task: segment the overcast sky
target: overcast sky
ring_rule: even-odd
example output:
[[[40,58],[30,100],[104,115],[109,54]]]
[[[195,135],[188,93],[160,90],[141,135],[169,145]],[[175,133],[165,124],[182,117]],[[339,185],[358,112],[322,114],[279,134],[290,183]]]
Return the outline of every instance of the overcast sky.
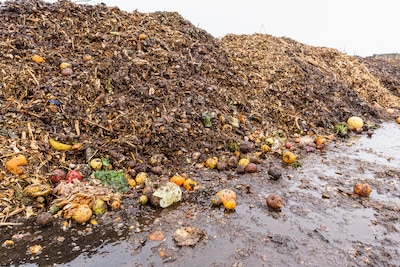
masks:
[[[215,37],[221,37],[228,33],[242,34],[265,33],[279,37],[284,36],[309,45],[331,47],[339,50],[350,55],[368,56],[380,53],[400,53],[400,0],[280,0],[249,0],[245,1],[227,0],[140,0],[88,0],[97,3],[102,2],[110,6],[117,6],[121,9],[129,12],[136,9],[141,12],[168,11],[176,11],[196,26],[204,29]]]

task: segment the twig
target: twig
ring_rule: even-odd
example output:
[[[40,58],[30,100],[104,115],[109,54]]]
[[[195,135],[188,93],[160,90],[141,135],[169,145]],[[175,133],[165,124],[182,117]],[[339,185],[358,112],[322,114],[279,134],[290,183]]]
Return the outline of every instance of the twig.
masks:
[[[0,156],[0,159],[8,157],[19,154],[19,152],[14,152],[12,153]]]
[[[23,225],[23,223],[19,223],[7,222],[0,222],[0,226],[16,226]]]
[[[30,69],[27,69],[28,72],[32,77],[37,85],[39,85],[39,83],[35,76],[31,71]]]
[[[94,122],[89,120],[85,120],[86,123],[92,124],[105,130],[108,131],[112,132],[112,130],[110,130],[110,129],[103,126]]]

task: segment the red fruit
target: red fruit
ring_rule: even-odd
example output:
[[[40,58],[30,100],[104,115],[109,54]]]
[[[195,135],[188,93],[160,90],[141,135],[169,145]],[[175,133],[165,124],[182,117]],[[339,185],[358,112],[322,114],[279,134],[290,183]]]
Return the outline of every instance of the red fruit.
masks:
[[[52,175],[51,173],[50,179],[53,183],[57,183],[61,181],[59,180],[64,180],[66,176],[66,174],[64,170],[60,169],[55,169],[54,171],[53,169]]]
[[[245,171],[248,173],[253,173],[257,172],[257,165],[253,163],[249,163],[245,168]]]
[[[75,179],[82,180],[82,176],[80,172],[76,170],[71,170],[68,174],[66,178],[67,183],[70,183],[74,181]]]
[[[69,67],[66,68],[65,67],[62,71],[61,69],[61,74],[64,76],[69,76],[73,74],[73,70]]]
[[[288,141],[286,142],[285,143],[285,147],[288,149],[292,148],[292,143]]]

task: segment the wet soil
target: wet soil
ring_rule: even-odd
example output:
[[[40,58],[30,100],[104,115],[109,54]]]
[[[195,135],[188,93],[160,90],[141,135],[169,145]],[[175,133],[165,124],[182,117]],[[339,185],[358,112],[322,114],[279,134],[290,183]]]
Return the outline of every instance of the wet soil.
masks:
[[[230,187],[238,191],[238,205],[233,213],[213,207],[206,201],[213,192],[202,190],[186,196],[180,204],[161,210],[155,210],[146,206],[129,205],[134,200],[127,195],[120,213],[106,214],[98,218],[99,225],[93,226],[76,226],[63,229],[59,221],[48,227],[28,226],[14,227],[8,231],[6,237],[16,234],[22,236],[13,248],[1,248],[2,259],[8,259],[4,264],[24,265],[93,266],[107,266],[112,263],[122,266],[314,266],[322,263],[327,266],[399,266],[399,245],[400,173],[398,169],[400,158],[397,153],[400,143],[397,137],[400,133],[400,129],[396,123],[383,123],[372,136],[356,135],[342,142],[330,143],[326,149],[305,155],[300,168],[283,167],[282,178],[276,181],[270,179],[266,173],[270,165],[279,166],[279,161],[273,157],[263,164],[259,173],[240,175],[234,173],[205,170],[195,170],[191,175],[205,184],[216,184],[215,188]],[[172,233],[181,226],[197,227],[206,234],[195,246],[179,247],[174,241]],[[264,201],[269,193],[278,193],[284,198],[284,207],[279,211],[270,210]],[[367,182],[374,188],[369,198],[365,198],[355,195],[352,188],[356,182]],[[35,256],[27,254],[27,247],[34,244],[45,244],[42,253]],[[159,241],[150,240],[148,235],[160,229],[166,237]],[[387,146],[387,140],[391,140],[391,145]]]
[[[393,122],[400,116],[399,65],[397,61],[350,57],[334,49],[310,47],[290,39],[258,34],[250,35],[230,35],[218,40],[174,12],[128,13],[101,5],[78,5],[65,1],[51,4],[34,0],[3,3],[0,7],[0,47],[0,159],[3,166],[16,155],[23,155],[28,160],[21,173],[13,173],[5,166],[0,168],[0,257],[2,265],[43,266],[105,266],[112,263],[124,266],[313,266],[323,264],[329,266],[398,266],[399,190],[398,125]],[[96,157],[111,163],[106,167],[123,172],[123,177],[132,180],[140,172],[147,174],[150,190],[155,190],[176,173],[183,174],[198,182],[199,187],[191,191],[182,188],[182,201],[164,209],[148,204],[138,204],[139,197],[145,193],[142,186],[131,186],[124,194],[105,187],[93,175],[89,162]],[[257,173],[239,173],[234,166],[221,171],[207,169],[204,162],[213,156],[226,163],[232,156],[251,159],[258,167]],[[92,205],[95,199],[104,199],[108,205],[104,215],[94,215],[83,225],[70,217],[74,205]],[[237,206],[233,211],[211,206],[211,198],[218,190],[231,188],[237,193]],[[335,126],[345,123],[349,116],[360,116],[366,123],[360,135],[350,131],[350,137],[336,136]],[[49,179],[52,170],[81,171],[83,182],[54,184]],[[285,205],[279,211],[268,209],[265,199],[272,192],[282,196]],[[352,193],[355,182],[368,182],[373,188],[370,197],[362,198]],[[196,236],[187,236],[192,245],[182,246],[175,237],[180,227],[191,227]],[[282,162],[281,154],[287,140],[293,145],[290,149],[297,157],[296,164],[288,165]],[[58,150],[49,143],[52,138],[68,146],[74,144],[76,149]],[[328,142],[315,150],[316,140],[320,135]],[[272,169],[282,177],[274,181],[267,173]],[[70,65],[70,72],[60,71],[61,63]],[[305,147],[311,144],[314,152],[306,152]]]

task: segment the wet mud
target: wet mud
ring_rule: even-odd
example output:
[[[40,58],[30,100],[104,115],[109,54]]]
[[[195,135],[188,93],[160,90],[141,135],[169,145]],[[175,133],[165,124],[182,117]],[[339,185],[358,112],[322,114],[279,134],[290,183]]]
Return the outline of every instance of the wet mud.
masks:
[[[399,226],[399,175],[400,157],[397,153],[400,143],[397,137],[400,133],[400,128],[395,123],[383,123],[370,138],[365,134],[329,143],[325,149],[303,155],[300,168],[279,165],[281,161],[272,157],[263,163],[258,173],[239,175],[233,172],[221,172],[206,170],[195,170],[190,174],[209,188],[234,188],[238,195],[237,208],[229,213],[222,208],[212,207],[209,201],[214,189],[202,189],[190,195],[186,194],[180,203],[165,209],[157,209],[138,205],[127,195],[123,201],[124,205],[118,213],[107,213],[97,218],[99,225],[67,227],[58,221],[47,227],[39,227],[33,222],[31,227],[11,227],[5,235],[21,235],[14,247],[0,249],[2,259],[9,259],[1,265],[40,266],[108,266],[112,264],[122,266],[316,266],[322,263],[326,266],[398,266],[400,262],[398,232]],[[178,246],[172,235],[180,226],[196,227],[205,234],[194,246]],[[266,204],[266,196],[274,192],[282,196],[285,206],[279,211],[271,210]],[[358,182],[369,183],[373,190],[369,197],[361,197],[353,193],[353,186]],[[266,173],[271,164],[282,168],[282,177],[277,181],[270,179]],[[43,245],[43,251],[35,256],[29,253],[28,247],[37,243]],[[159,230],[165,236],[160,240],[151,240],[148,235]]]

